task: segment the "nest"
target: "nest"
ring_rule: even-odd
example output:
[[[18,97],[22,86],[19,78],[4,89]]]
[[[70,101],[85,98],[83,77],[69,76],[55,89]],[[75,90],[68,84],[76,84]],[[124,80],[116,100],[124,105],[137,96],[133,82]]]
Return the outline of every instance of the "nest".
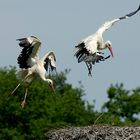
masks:
[[[49,140],[140,140],[140,127],[128,127],[104,126],[92,125],[94,126],[80,127],[71,127],[57,130],[53,130],[49,132],[46,134]]]

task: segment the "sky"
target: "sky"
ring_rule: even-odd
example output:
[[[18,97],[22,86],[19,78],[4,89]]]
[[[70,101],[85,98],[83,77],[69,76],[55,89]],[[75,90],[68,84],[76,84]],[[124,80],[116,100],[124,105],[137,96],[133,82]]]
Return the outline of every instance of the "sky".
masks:
[[[63,71],[67,68],[72,70],[68,75],[68,82],[72,84],[74,88],[79,86],[79,81],[81,81],[84,87],[85,92],[85,96],[83,98],[91,103],[96,99],[95,106],[96,110],[100,110],[101,106],[108,100],[107,95],[107,90],[111,84],[117,84],[123,83],[125,88],[130,90],[140,86],[140,77],[139,79],[140,66],[139,62],[140,56],[140,48],[139,44],[140,40],[139,35],[140,27],[139,29],[140,21],[140,12],[128,19],[120,21],[113,26],[107,31],[103,34],[104,40],[111,40],[114,54],[115,57],[107,60],[98,64],[94,65],[92,73],[93,77],[88,77],[88,72],[85,63],[77,63],[75,56],[74,58],[75,47],[79,42],[82,39],[92,34],[106,21],[114,19],[129,13],[137,9],[139,5],[139,0],[128,1],[116,0],[118,1],[106,0],[69,0],[71,1],[63,0],[23,0],[25,1],[17,0],[0,0],[0,67],[8,66],[10,65],[18,67],[17,62],[17,58],[21,50],[16,39],[33,35],[39,38],[42,43],[42,47],[40,51],[40,56],[42,56],[47,52],[51,50],[55,52],[57,60],[56,66],[58,72]],[[104,50],[105,55],[109,54],[109,50]]]

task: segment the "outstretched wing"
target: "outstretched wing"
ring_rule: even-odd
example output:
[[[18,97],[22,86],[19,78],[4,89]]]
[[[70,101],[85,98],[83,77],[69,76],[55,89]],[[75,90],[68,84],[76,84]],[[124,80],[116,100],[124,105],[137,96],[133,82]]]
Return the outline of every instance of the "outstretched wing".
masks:
[[[113,25],[117,22],[123,19],[129,18],[130,17],[136,14],[140,9],[140,4],[138,8],[138,9],[133,12],[132,12],[128,14],[126,14],[126,15],[116,19],[109,21],[105,22],[98,30],[97,32],[100,34],[101,34],[105,31],[107,30]]]
[[[55,54],[53,52],[49,52],[40,60],[44,62],[44,67],[49,74],[52,74],[53,71],[56,71],[56,64],[55,66],[56,59]]]
[[[22,47],[22,50],[20,54],[17,59],[18,63],[20,68],[24,68],[26,69],[32,67],[35,63],[38,58],[38,55],[39,49],[41,46],[41,42],[36,37],[32,36],[31,36],[27,38],[16,39],[19,41],[19,46]]]

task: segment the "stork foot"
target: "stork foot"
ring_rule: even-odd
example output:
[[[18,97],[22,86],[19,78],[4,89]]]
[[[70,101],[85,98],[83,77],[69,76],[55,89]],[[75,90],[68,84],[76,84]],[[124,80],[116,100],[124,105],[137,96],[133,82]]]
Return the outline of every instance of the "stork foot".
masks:
[[[88,70],[89,71],[88,76],[91,76],[92,77],[91,71],[92,69],[92,65],[93,64],[89,63],[89,66],[86,62]]]
[[[23,100],[21,104],[22,108],[25,108],[26,106],[26,100]]]
[[[89,71],[88,76],[92,77],[91,71]]]

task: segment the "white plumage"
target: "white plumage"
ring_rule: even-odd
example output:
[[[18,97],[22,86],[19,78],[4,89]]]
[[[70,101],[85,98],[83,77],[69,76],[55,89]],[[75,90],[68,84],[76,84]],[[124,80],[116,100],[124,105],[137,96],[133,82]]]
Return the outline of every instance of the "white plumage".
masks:
[[[51,79],[47,78],[46,77],[51,74],[52,71],[55,70],[56,70],[55,61],[56,63],[56,58],[54,53],[53,52],[49,52],[46,54],[41,58],[39,58],[39,52],[41,45],[41,43],[39,39],[33,36],[32,36],[25,38],[17,39],[19,42],[19,46],[22,47],[22,51],[17,60],[20,68],[21,68],[16,74],[17,78],[20,79],[21,79],[21,81],[13,91],[11,94],[14,94],[17,89],[21,84],[22,82],[26,82],[24,81],[31,83],[28,85],[30,85],[34,78],[39,77],[44,81],[46,81],[53,91],[54,91],[53,81]],[[29,86],[28,88],[27,86],[24,98],[22,102],[22,106],[23,108],[25,107],[27,92],[28,94],[28,90]]]
[[[130,13],[122,17],[105,22],[97,31],[97,32],[92,35],[89,36],[80,41],[80,43],[76,46],[75,46],[77,50],[75,54],[78,60],[78,64],[79,63],[83,61],[86,63],[89,73],[88,73],[91,77],[92,64],[94,65],[96,62],[103,61],[110,57],[110,55],[106,57],[104,57],[102,52],[100,51],[107,48],[110,50],[112,56],[113,56],[112,45],[110,41],[107,41],[105,42],[102,36],[103,33],[107,30],[113,25],[117,22],[123,19],[129,18],[130,17],[137,13],[140,9],[140,4],[138,8],[138,9],[133,12]]]

